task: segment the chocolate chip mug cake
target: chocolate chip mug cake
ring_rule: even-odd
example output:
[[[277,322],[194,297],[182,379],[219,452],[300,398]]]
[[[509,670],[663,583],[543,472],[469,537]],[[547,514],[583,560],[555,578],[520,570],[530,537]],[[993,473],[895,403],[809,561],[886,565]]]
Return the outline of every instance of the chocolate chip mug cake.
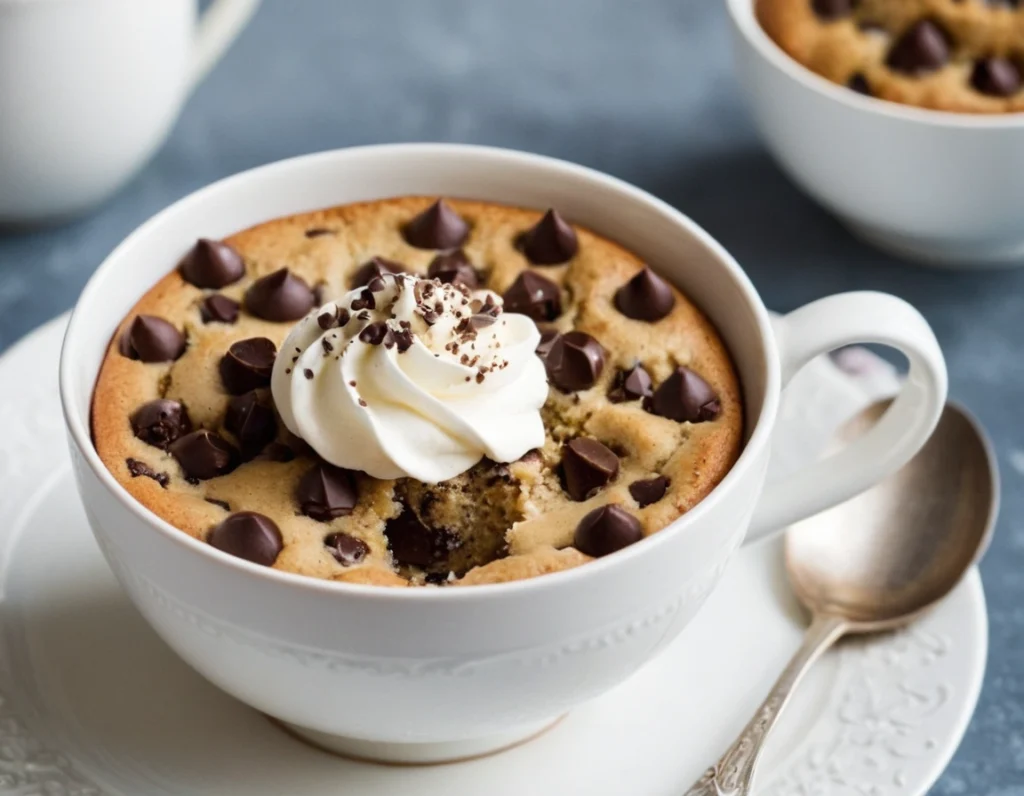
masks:
[[[711,323],[683,295],[630,252],[550,211],[543,213],[489,203],[407,197],[351,205],[270,221],[221,241],[199,240],[174,269],[138,302],[111,341],[95,390],[92,412],[94,443],[107,468],[138,501],[183,532],[251,562],[320,578],[377,585],[465,585],[509,581],[567,569],[628,546],[666,526],[704,498],[731,468],[740,451],[743,420],[739,384],[728,354]]]
[[[1024,112],[1024,4],[1019,0],[756,0],[758,17],[763,28],[789,56],[826,78],[870,96],[931,109],[972,113]]]

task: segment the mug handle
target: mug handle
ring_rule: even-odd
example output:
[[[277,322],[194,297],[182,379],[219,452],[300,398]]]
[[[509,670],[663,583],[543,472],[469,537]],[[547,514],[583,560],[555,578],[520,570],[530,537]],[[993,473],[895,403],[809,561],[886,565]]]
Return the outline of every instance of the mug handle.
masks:
[[[259,6],[261,0],[214,0],[198,21],[195,33],[188,78],[188,87],[191,91],[204,78],[249,21]]]
[[[920,450],[935,429],[947,396],[947,371],[942,353],[928,322],[909,303],[890,295],[874,292],[855,292],[831,296],[811,303],[784,316],[775,327],[783,387],[812,359],[842,346],[859,343],[874,343],[890,346],[902,352],[909,361],[909,372],[900,392],[887,411],[868,432],[832,456],[801,469],[766,490],[756,508],[746,541],[753,541],[849,499],[900,469]]]

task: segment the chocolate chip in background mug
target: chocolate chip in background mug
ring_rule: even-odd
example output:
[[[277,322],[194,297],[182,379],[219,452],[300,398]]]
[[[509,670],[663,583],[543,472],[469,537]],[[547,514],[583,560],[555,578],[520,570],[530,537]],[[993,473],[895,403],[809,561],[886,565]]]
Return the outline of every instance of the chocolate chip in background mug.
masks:
[[[605,352],[597,340],[590,335],[581,331],[572,331],[556,338],[544,360],[550,382],[566,393],[588,389],[594,385],[602,373],[605,362]]]
[[[416,248],[427,249],[455,249],[463,244],[469,233],[469,224],[444,201],[440,199],[405,225],[402,231],[405,241]]]
[[[352,471],[320,461],[303,474],[296,488],[296,500],[302,514],[321,522],[328,522],[333,519],[351,514],[358,501],[358,490],[355,475]]]
[[[149,315],[138,315],[126,329],[119,341],[119,352],[129,358],[147,363],[159,363],[177,360],[184,352],[186,347],[185,337],[171,324],[162,318]]]
[[[170,447],[170,452],[178,462],[188,479],[192,481],[207,480],[231,472],[238,463],[238,452],[232,445],[215,433],[205,429],[192,432],[176,440]]]
[[[167,399],[155,399],[142,405],[132,413],[129,419],[134,435],[144,442],[155,447],[166,450],[169,445],[192,430],[192,425],[186,409],[180,402]]]
[[[574,545],[577,550],[589,556],[597,558],[613,553],[641,540],[643,536],[642,526],[638,519],[620,506],[613,504],[606,504],[590,512],[581,519],[574,533]]]
[[[344,532],[335,532],[325,537],[324,545],[339,564],[346,567],[361,563],[369,553],[369,547],[364,541]]]
[[[277,350],[273,342],[267,338],[255,337],[233,342],[219,363],[219,372],[225,389],[232,395],[239,395],[261,387],[269,387]]]
[[[277,322],[297,320],[305,315],[314,305],[314,294],[305,281],[291,273],[288,268],[282,268],[257,280],[245,291],[245,305],[249,312],[262,319]]]
[[[179,265],[179,271],[184,279],[196,287],[218,289],[235,282],[242,278],[245,272],[244,260],[238,252],[230,245],[221,241],[200,238]]]
[[[615,292],[614,297],[615,307],[625,316],[632,319],[648,322],[655,322],[667,316],[674,307],[675,297],[668,283],[654,272],[650,267],[646,266]]]
[[[204,324],[215,322],[233,324],[237,321],[240,307],[239,303],[221,294],[212,294],[204,299],[200,306],[200,315]]]
[[[536,225],[522,234],[516,242],[531,263],[535,265],[557,265],[569,261],[578,252],[578,238],[572,227],[552,208],[548,210]]]
[[[574,501],[584,501],[606,485],[619,474],[619,459],[613,451],[597,440],[581,437],[570,441],[563,450],[562,467],[565,489]]]
[[[629,492],[641,509],[660,500],[664,497],[670,483],[669,479],[662,475],[651,478],[634,481],[629,487]]]
[[[207,542],[213,547],[229,554],[260,565],[272,566],[283,548],[283,540],[279,529],[275,522],[265,515],[250,511],[243,511],[231,515],[211,529],[207,537]]]

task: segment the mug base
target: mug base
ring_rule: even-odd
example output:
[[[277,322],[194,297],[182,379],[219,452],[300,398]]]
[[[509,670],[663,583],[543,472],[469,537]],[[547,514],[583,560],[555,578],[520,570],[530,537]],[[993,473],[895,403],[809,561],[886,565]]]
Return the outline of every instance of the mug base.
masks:
[[[402,743],[367,740],[321,732],[271,718],[270,721],[292,736],[323,751],[359,761],[402,766],[429,765],[462,762],[499,753],[529,742],[548,731],[563,719],[565,715],[521,726],[494,735],[455,741]]]
[[[1010,244],[980,241],[958,243],[946,240],[903,235],[889,230],[864,225],[845,219],[840,219],[853,234],[874,247],[902,259],[929,266],[957,270],[1011,268],[1024,266],[1024,241],[1017,241]]]

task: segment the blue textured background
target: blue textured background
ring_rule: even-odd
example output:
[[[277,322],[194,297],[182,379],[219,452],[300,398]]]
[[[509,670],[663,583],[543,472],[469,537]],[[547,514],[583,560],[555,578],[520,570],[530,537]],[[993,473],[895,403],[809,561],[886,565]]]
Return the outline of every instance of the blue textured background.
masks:
[[[594,166],[650,190],[689,214],[723,242],[746,268],[769,305],[782,312],[829,293],[850,289],[880,289],[898,294],[918,306],[933,325],[949,360],[952,395],[974,409],[994,435],[1005,483],[1003,512],[994,544],[982,566],[991,620],[991,655],[981,703],[962,747],[933,793],[975,796],[1024,796],[1024,354],[1024,273],[949,274],[904,264],[865,247],[794,188],[771,162],[755,133],[732,76],[724,7],[705,0],[519,0],[509,3],[463,0],[294,0],[268,0],[240,41],[190,100],[169,140],[151,164],[116,197],[90,216],[60,229],[0,234],[0,350],[52,315],[68,309],[91,272],[124,235],[156,211],[204,184],[243,169],[297,154],[357,144],[422,140],[476,142],[530,150]]]

